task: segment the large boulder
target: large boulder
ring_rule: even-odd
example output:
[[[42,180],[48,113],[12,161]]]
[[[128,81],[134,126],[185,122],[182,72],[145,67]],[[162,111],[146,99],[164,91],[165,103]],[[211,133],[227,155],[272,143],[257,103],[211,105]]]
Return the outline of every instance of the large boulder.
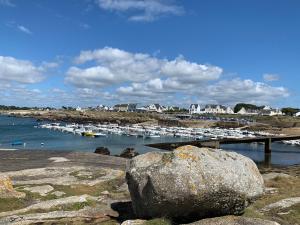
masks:
[[[18,192],[14,190],[11,179],[8,176],[0,174],[0,199],[3,198],[23,198],[27,195],[26,194],[22,192]]]
[[[237,215],[242,214],[247,204],[263,194],[264,190],[264,181],[254,162],[250,159],[234,152],[223,151],[218,149],[200,148],[192,146],[185,146],[176,149],[172,152],[165,153],[161,152],[150,152],[136,157],[131,160],[127,169],[126,177],[132,200],[133,208],[136,214],[140,218],[165,217],[180,218],[188,218],[192,219],[219,216],[232,214]]]
[[[226,216],[222,217],[206,219],[194,223],[188,224],[191,225],[281,225],[277,223],[278,222],[266,220],[255,218],[240,217],[234,216]]]

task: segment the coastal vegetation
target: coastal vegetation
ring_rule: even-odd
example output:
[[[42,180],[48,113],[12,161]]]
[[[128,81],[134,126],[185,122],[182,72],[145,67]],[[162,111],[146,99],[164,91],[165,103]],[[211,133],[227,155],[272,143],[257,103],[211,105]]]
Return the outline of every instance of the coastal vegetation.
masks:
[[[282,111],[285,115],[292,116],[293,116],[297,113],[300,112],[300,109],[296,108],[286,107],[288,108],[283,108]]]
[[[240,112],[239,111],[243,108],[245,108],[247,110],[260,110],[264,108],[264,106],[258,106],[251,104],[241,103],[239,103],[235,105],[234,109],[234,113]]]

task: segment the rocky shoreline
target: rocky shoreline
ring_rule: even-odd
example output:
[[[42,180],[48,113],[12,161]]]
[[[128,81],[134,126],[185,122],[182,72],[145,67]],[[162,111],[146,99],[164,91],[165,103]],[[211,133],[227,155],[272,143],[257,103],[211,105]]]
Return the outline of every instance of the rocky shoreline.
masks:
[[[87,111],[83,112],[62,110],[43,111],[33,110],[16,110],[4,111],[0,111],[0,115],[5,115],[17,117],[28,117],[37,119],[39,121],[43,121],[75,123],[85,124],[90,123],[115,123],[120,125],[139,124],[151,125],[172,126],[199,128],[210,128],[214,127],[231,128],[235,128],[239,127],[250,131],[263,131],[274,134],[297,135],[300,133],[299,123],[300,123],[298,119],[290,118],[288,117],[280,119],[276,117],[263,117],[258,118],[259,123],[256,123],[248,125],[242,125],[237,122],[222,122],[207,120],[185,120],[183,119],[179,120],[174,117],[174,115],[167,115],[155,113],[144,113],[122,112]]]
[[[82,124],[91,123],[108,123],[127,124],[146,123],[144,122],[152,123],[156,123],[160,119],[158,115],[154,114],[138,113],[112,112],[99,112],[89,111],[85,112],[71,111],[64,111],[58,110],[56,111],[2,111],[1,114],[10,116],[19,117],[28,117],[37,119],[39,121],[55,121],[73,123],[78,123]]]
[[[160,218],[144,220],[144,218],[136,217],[131,206],[131,200],[130,193],[126,183],[125,170],[129,160],[124,158],[91,153],[44,151],[22,151],[0,151],[0,208],[0,224],[13,224],[17,225],[26,224],[100,224],[104,225],[121,224],[168,225],[172,222],[168,219]],[[276,168],[259,168],[266,186],[264,194],[246,208],[241,216],[228,216],[211,219],[204,219],[192,224],[270,224],[294,225],[300,223],[300,164],[295,166]],[[184,152],[178,152],[182,164],[187,160],[194,160],[192,155],[188,155]],[[165,156],[163,163],[171,163],[171,160],[179,161]],[[215,157],[219,157],[219,153],[215,152]],[[208,149],[207,156],[211,154]],[[225,155],[220,158],[230,157]],[[142,155],[136,158],[146,157]],[[179,223],[175,220],[173,224]]]

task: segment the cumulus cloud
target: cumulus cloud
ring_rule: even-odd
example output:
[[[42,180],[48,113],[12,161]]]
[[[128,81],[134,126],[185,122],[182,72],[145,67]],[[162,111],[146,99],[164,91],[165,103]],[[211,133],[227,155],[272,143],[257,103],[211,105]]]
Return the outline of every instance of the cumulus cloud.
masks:
[[[82,93],[81,96],[95,96],[96,93],[100,93],[98,88],[102,89],[109,88],[113,90],[111,94],[114,100],[121,100],[138,102],[142,101],[146,102],[157,100],[160,102],[169,102],[175,99],[179,102],[184,99],[186,102],[196,98],[201,100],[201,102],[211,102],[223,104],[234,104],[238,102],[251,102],[256,104],[263,103],[269,103],[280,98],[284,98],[289,96],[288,90],[283,87],[274,87],[265,83],[257,82],[247,79],[243,80],[239,78],[228,80],[222,80],[223,69],[217,66],[197,63],[186,60],[182,55],[172,60],[164,59],[142,53],[134,53],[115,48],[106,47],[92,51],[83,51],[75,58],[74,63],[78,64],[68,69],[65,81],[74,86]]]
[[[102,87],[107,85],[120,84],[124,82],[133,82],[137,83],[141,82],[154,81],[158,82],[158,78],[164,77],[164,85],[171,86],[179,88],[183,84],[187,85],[190,83],[197,84],[204,83],[208,81],[215,80],[219,78],[222,72],[221,68],[215,66],[198,64],[194,62],[190,62],[186,60],[181,56],[171,61],[151,56],[149,54],[137,53],[133,53],[114,48],[106,47],[105,48],[92,51],[82,51],[79,56],[75,58],[75,63],[79,65],[94,62],[96,65],[84,68],[80,68],[75,66],[71,67],[67,72],[66,81],[80,88],[88,88],[93,86]]]
[[[180,15],[184,14],[184,8],[181,6],[179,6],[172,2],[164,0],[97,0],[98,5],[102,9],[117,12],[121,12],[125,13],[126,12],[129,14],[128,19],[132,21],[153,21],[164,15]]]
[[[278,74],[264,74],[263,77],[264,81],[268,82],[277,81],[281,78],[280,77]]]
[[[238,78],[231,80],[223,80],[209,86],[205,89],[199,92],[201,94],[206,98],[211,100],[215,100],[216,102],[221,103],[234,104],[238,102],[247,102],[257,104],[266,104],[278,99],[288,97],[289,93],[287,89],[283,87],[275,87],[259,82],[255,82],[249,79],[244,80]]]
[[[25,60],[21,60],[11,57],[0,56],[0,81],[12,81],[25,84],[30,84],[37,83],[43,80],[44,78],[43,72],[44,68],[43,67],[35,66],[32,62]]]
[[[219,78],[223,70],[219,67],[199,64],[192,62],[187,61],[181,56],[172,61],[169,61],[164,64],[163,65],[161,69],[161,73],[167,76],[175,78],[180,81],[184,83],[197,82],[201,81],[201,82],[205,81],[214,80],[220,79]]]
[[[72,67],[68,70],[66,80],[69,83],[81,88],[88,87],[103,87],[109,84],[113,84],[113,83],[117,82],[117,78],[108,68],[100,66],[95,66],[97,67],[93,67],[85,69],[81,69],[76,67]]]
[[[17,26],[18,30],[21,30],[19,31],[23,32],[27,34],[32,34],[32,33],[27,27],[20,25]]]

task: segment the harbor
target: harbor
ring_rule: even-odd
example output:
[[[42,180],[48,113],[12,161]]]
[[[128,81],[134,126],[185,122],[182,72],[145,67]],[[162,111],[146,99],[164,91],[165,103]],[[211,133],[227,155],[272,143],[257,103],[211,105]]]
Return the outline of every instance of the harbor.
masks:
[[[93,152],[98,147],[107,147],[113,155],[119,154],[126,148],[133,148],[141,154],[151,151],[157,151],[156,147],[148,147],[153,144],[160,143],[179,143],[183,142],[188,143],[196,141],[216,140],[225,138],[235,140],[271,136],[266,132],[257,132],[238,129],[209,128],[166,127],[154,125],[140,125],[136,124],[126,125],[120,125],[112,123],[86,124],[47,122],[40,123],[31,118],[18,118],[3,116],[0,117],[1,132],[0,148],[14,150],[18,149],[27,150],[41,150],[45,151],[49,150],[62,151]],[[297,144],[297,140],[289,141],[285,140],[281,142],[272,143],[272,155],[271,164],[276,165],[292,165],[300,163],[300,149]],[[265,159],[264,148],[264,142],[255,142],[257,143],[223,144],[220,145],[221,148],[229,151],[235,151],[249,157],[258,163],[264,163]],[[276,135],[280,138],[284,135]]]

